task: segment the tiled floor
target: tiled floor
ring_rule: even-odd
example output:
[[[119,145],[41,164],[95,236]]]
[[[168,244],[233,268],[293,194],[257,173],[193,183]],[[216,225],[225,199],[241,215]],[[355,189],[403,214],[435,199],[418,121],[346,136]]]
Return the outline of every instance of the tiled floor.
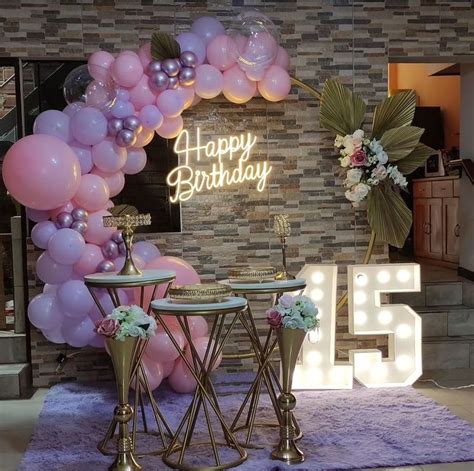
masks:
[[[32,398],[28,400],[0,401],[0,470],[5,471],[15,471],[26,448],[43,404],[44,399],[47,393],[47,389],[38,389]],[[453,413],[474,425],[474,388],[455,390],[449,390],[439,389],[429,383],[416,383],[420,392],[449,407]],[[474,471],[474,462],[466,463],[440,464],[398,468],[383,468],[393,471],[401,469],[407,470],[460,471]]]

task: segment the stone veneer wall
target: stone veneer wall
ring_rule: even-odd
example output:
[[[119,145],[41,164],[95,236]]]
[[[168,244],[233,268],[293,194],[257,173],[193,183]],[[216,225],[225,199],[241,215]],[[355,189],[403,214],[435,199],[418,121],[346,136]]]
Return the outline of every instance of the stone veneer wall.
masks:
[[[278,26],[283,44],[291,55],[293,75],[319,89],[327,78],[336,77],[362,94],[372,107],[387,94],[387,63],[390,56],[416,58],[472,54],[474,46],[474,12],[471,1],[401,0],[373,1],[318,1],[306,0],[284,1],[225,1],[82,0],[75,2],[67,0],[1,0],[0,29],[3,40],[0,46],[0,55],[28,57],[83,58],[100,48],[113,52],[135,48],[149,37],[156,28],[175,34],[187,30],[194,18],[207,14],[215,16],[227,24],[244,8],[257,8],[268,14]],[[296,273],[304,263],[337,263],[340,267],[339,288],[345,287],[345,266],[362,260],[369,234],[363,212],[355,213],[344,198],[330,135],[320,129],[318,122],[318,104],[302,91],[294,90],[286,102],[273,104],[257,99],[242,107],[218,99],[203,103],[185,115],[185,124],[191,131],[199,125],[207,135],[250,130],[260,138],[255,158],[268,159],[273,167],[271,183],[266,192],[260,194],[249,187],[201,195],[182,207],[183,232],[179,234],[159,234],[152,238],[166,254],[181,256],[190,262],[206,280],[225,277],[228,265],[279,261],[278,245],[271,233],[272,215],[284,212],[290,215],[293,231],[289,249],[290,269]],[[67,379],[97,379],[110,377],[110,367],[105,356],[94,351],[82,353],[67,365],[62,376],[55,375],[55,358],[65,348],[48,343],[37,331],[32,331],[32,356],[35,385],[41,386]],[[348,348],[386,346],[386,337],[355,339],[347,333],[347,316],[341,312],[337,326],[338,354],[343,359]],[[39,289],[33,274],[34,262],[38,254],[30,247],[29,255],[31,295]],[[227,350],[233,352],[247,348],[246,342],[238,340],[244,332],[237,332]],[[378,245],[375,260],[386,260],[386,250]],[[267,298],[258,301],[259,313],[270,303]],[[227,369],[240,367],[238,362],[226,362]]]

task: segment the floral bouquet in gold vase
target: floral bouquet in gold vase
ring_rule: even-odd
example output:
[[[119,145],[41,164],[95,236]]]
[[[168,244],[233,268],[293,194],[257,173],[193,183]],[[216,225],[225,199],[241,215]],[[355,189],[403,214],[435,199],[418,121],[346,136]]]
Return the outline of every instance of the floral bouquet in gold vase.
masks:
[[[129,434],[128,423],[133,415],[133,410],[128,401],[128,396],[131,379],[137,369],[144,350],[145,340],[154,335],[157,326],[154,317],[147,315],[140,306],[133,305],[131,306],[119,306],[104,318],[96,322],[96,332],[106,337],[107,349],[111,357],[114,369],[118,393],[118,404],[115,408],[113,427],[118,425],[119,431],[117,446],[117,454],[114,462],[108,469],[115,471],[129,471],[142,469],[133,455],[134,445]]]
[[[335,146],[338,151],[346,197],[354,207],[359,207],[366,200],[368,220],[372,230],[379,240],[397,247],[402,247],[409,233],[412,222],[412,214],[399,193],[407,188],[406,176],[410,174],[423,164],[434,150],[420,142],[424,129],[412,126],[416,105],[416,96],[414,91],[408,91],[387,98],[375,108],[371,132],[366,131],[363,126],[366,109],[366,105],[362,98],[335,80],[328,80],[325,84],[321,96],[320,122],[322,127],[336,133]]]
[[[310,298],[303,295],[293,296],[286,294],[281,296],[277,304],[266,312],[267,320],[269,324],[275,331],[277,337],[281,359],[282,394],[278,397],[279,405],[282,411],[282,421],[280,429],[280,439],[279,443],[272,453],[272,457],[290,464],[297,463],[304,461],[304,454],[297,446],[295,442],[296,434],[292,412],[296,405],[296,399],[292,392],[292,381],[297,359],[306,333],[319,327],[318,309]]]

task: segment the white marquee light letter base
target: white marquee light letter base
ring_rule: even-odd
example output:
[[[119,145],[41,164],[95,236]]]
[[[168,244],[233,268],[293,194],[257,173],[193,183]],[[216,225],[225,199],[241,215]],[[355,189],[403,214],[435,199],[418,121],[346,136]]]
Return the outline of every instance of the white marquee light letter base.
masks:
[[[421,319],[409,306],[402,304],[381,304],[381,293],[408,292],[420,291],[420,267],[416,264],[383,264],[379,265],[356,265],[348,268],[349,329],[350,333],[357,336],[370,335],[389,335],[388,358],[382,358],[381,350],[350,350],[350,362],[335,362],[337,265],[306,265],[297,276],[306,279],[307,287],[304,293],[312,299],[320,310],[320,326],[319,333],[310,333],[305,340],[295,372],[294,381],[294,389],[348,389],[352,388],[354,378],[367,387],[389,387],[409,385],[416,381],[422,374],[421,339]]]

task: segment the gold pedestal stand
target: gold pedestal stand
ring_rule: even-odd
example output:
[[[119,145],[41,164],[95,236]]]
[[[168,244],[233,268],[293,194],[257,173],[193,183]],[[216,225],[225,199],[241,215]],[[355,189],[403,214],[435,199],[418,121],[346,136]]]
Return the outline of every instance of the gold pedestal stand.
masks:
[[[241,445],[247,448],[264,448],[260,444],[256,443],[252,439],[254,428],[258,426],[269,427],[280,427],[284,420],[277,396],[283,392],[278,376],[271,362],[273,353],[277,346],[277,340],[273,335],[273,329],[268,328],[265,340],[261,341],[254,317],[249,302],[246,310],[240,315],[239,319],[249,336],[254,355],[258,362],[258,371],[231,425],[231,430],[235,433],[246,431],[244,440],[238,440]],[[267,294],[273,295],[273,304],[275,304],[279,297],[286,292],[303,290],[306,286],[305,279],[289,279],[263,283],[228,283],[235,294],[246,299],[248,295]],[[268,393],[277,419],[275,423],[257,423],[256,420],[261,394],[264,387]],[[296,439],[300,439],[302,435],[296,419],[291,417],[296,431]],[[244,413],[248,405],[248,411]]]
[[[197,382],[197,386],[190,405],[179,425],[167,451],[162,456],[163,462],[172,468],[189,471],[216,471],[238,466],[247,459],[247,453],[239,444],[227,424],[220,408],[217,394],[211,381],[210,375],[239,316],[246,306],[245,300],[231,297],[225,299],[221,302],[210,304],[178,304],[172,303],[168,300],[157,300],[152,303],[152,308],[163,328],[167,333],[175,346],[180,352],[181,357]],[[202,360],[194,346],[188,320],[188,316],[203,316],[212,321],[212,325],[209,342]],[[192,361],[189,361],[179,346],[165,322],[161,319],[161,315],[175,316],[182,330],[189,345]],[[209,460],[213,463],[192,464],[188,462],[191,449],[199,447],[209,449]],[[206,429],[205,440],[197,440],[196,424],[199,416],[203,411]],[[220,451],[223,447],[234,450],[235,458],[230,461],[223,462]],[[226,318],[230,315],[234,316],[226,330],[224,326]]]
[[[283,461],[289,464],[299,463],[304,461],[304,454],[297,446],[295,442],[297,431],[294,425],[293,414],[293,410],[296,405],[296,399],[292,392],[292,381],[298,355],[307,332],[302,329],[296,329],[278,328],[276,332],[279,348],[281,360],[282,382],[282,392],[278,398],[278,402],[282,412],[282,422],[280,428],[280,441],[278,445],[271,454],[272,458]]]

